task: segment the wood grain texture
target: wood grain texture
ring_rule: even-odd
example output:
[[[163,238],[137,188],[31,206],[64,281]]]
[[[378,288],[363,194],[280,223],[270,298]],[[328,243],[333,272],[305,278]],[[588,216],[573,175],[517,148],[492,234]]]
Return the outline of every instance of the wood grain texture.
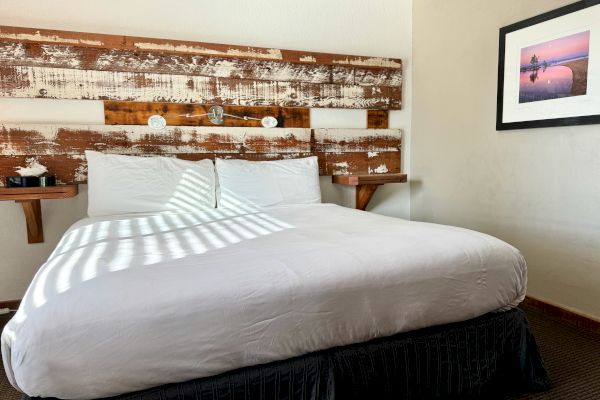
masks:
[[[267,160],[304,157],[312,155],[319,156],[320,175],[395,173],[400,171],[400,154],[401,130],[332,129],[278,128],[274,129],[235,127],[169,127],[158,132],[146,126],[128,125],[65,126],[43,125],[0,125],[0,177],[13,175],[16,168],[35,161],[47,167],[50,173],[56,175],[60,184],[85,182],[87,178],[87,167],[84,155],[85,150],[94,150],[109,153],[132,155],[156,155],[171,156],[191,160],[222,158],[235,158],[251,160]]]
[[[395,152],[399,151],[401,144],[401,131],[397,129],[314,129],[315,138],[317,151],[336,152],[343,153],[355,151],[360,152],[370,151],[372,157],[376,157],[378,152]]]
[[[107,100],[188,103],[212,103],[224,105],[300,107],[366,109],[400,109],[401,88],[396,87],[386,87],[296,82],[265,81],[182,75],[85,70],[57,68],[0,65],[0,97]]]
[[[187,114],[204,114],[208,112],[210,105],[167,103],[136,102],[104,101],[105,125],[145,125],[149,117],[156,114],[163,116],[169,126],[216,126],[209,121],[207,116],[188,118],[181,116]],[[310,110],[305,108],[259,107],[225,106],[224,111],[229,114],[259,118],[266,116],[280,117],[283,122],[283,127],[296,128],[310,128]],[[244,127],[262,127],[261,122],[254,120],[243,120],[227,117],[221,126]]]
[[[367,128],[374,129],[387,129],[389,124],[389,112],[386,110],[367,110]]]
[[[34,200],[17,200],[18,203],[21,203],[25,217],[27,230],[28,244],[41,243],[44,241],[42,217],[40,199],[36,199]]]
[[[402,82],[402,73],[401,69],[344,66],[320,64],[292,63],[280,61],[267,61],[173,54],[158,52],[133,51],[114,49],[104,49],[36,43],[0,42],[0,62],[4,65],[61,68],[69,68],[85,70],[135,72],[245,79],[290,82],[349,84],[371,86],[400,86]]]
[[[241,106],[323,107],[388,110],[401,108],[402,66],[400,60],[380,58],[317,53],[132,37],[9,27],[0,27],[0,97],[45,97],[49,98],[188,103],[210,103]]]
[[[380,185],[372,184],[366,184],[364,185],[358,185],[356,188],[356,194],[355,192],[356,199],[355,208],[361,210],[365,211],[367,207],[375,192]]]
[[[403,183],[407,182],[407,174],[372,174],[370,175],[334,175],[332,178],[332,183],[346,185],[355,186],[369,184],[376,185],[380,185],[390,183]]]
[[[50,44],[55,45],[71,45],[89,48],[126,50],[135,51],[149,51],[167,54],[184,54],[215,57],[213,56],[257,60],[275,60],[298,63],[369,67],[378,68],[401,69],[401,60],[389,58],[346,55],[312,52],[220,44],[175,40],[79,32],[7,26],[0,26],[0,41],[9,42]]]
[[[402,183],[407,182],[407,175],[398,173],[388,174],[382,174],[360,175],[357,174],[347,175],[336,175],[332,176],[332,183],[337,184],[356,186],[355,196],[356,200],[356,209],[365,211],[377,188],[382,185],[389,183]]]
[[[58,186],[38,187],[10,188],[4,188],[0,187],[0,201],[19,200],[29,200],[52,199],[60,199],[73,197],[78,194],[78,185],[56,185]]]

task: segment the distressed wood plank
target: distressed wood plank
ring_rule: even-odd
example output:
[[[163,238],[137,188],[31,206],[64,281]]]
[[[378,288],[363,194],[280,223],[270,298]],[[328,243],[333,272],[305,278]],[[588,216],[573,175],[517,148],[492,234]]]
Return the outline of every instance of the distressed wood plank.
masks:
[[[323,151],[332,153],[361,152],[367,151],[372,153],[373,157],[379,152],[386,151],[396,152],[400,151],[402,131],[398,129],[314,129],[315,142],[317,151]]]
[[[324,176],[335,175],[362,174],[399,173],[401,161],[399,150],[373,153],[367,152],[334,153],[328,152],[317,152],[313,154],[318,155],[320,170],[320,174]]]
[[[39,199],[33,200],[17,200],[18,203],[21,203],[26,222],[28,242],[30,244],[44,242],[43,226],[41,208],[41,203]]]
[[[191,103],[215,103],[225,105],[301,107],[324,107],[366,109],[400,109],[401,88],[396,87],[377,87],[353,85],[317,84],[298,82],[257,81],[223,78],[213,78],[194,76],[85,70],[58,68],[3,66],[0,70],[0,97],[39,97],[65,99],[87,99],[133,101]]]
[[[50,174],[56,175],[58,184],[79,184],[87,182],[87,164],[83,154],[62,154],[60,155],[48,155],[32,156],[28,155],[10,156],[0,156],[0,186],[6,186],[5,176],[14,175],[17,168],[25,165],[34,160],[47,167]],[[252,161],[263,161],[298,158],[311,156],[311,153],[272,153],[268,154],[254,153],[177,153],[175,154],[167,153],[160,156],[174,157],[185,160],[196,161],[207,159],[223,158],[228,159],[242,159]],[[327,175],[323,171],[321,175]]]
[[[202,153],[265,153],[311,153],[311,133],[310,129],[292,128],[279,129],[228,127],[169,127],[163,130],[157,131],[145,126],[108,126],[104,125],[84,126],[27,125],[22,127],[15,125],[3,125],[0,129],[0,156],[31,155],[56,155],[65,154],[72,155],[83,154],[85,150],[95,150],[109,153],[135,155],[155,154]]]
[[[403,183],[407,182],[407,175],[395,173],[391,174],[387,173],[387,174],[356,175],[336,175],[332,177],[332,183],[344,185],[356,186],[365,185],[381,185],[389,183]]]
[[[193,115],[204,114],[208,112],[211,105],[169,103],[135,102],[104,101],[105,125],[145,125],[149,117],[156,114],[161,115],[165,118],[169,126],[216,126],[209,121],[207,116],[188,118],[180,116],[188,113]],[[310,128],[310,110],[306,108],[225,106],[224,111],[229,114],[259,118],[266,116],[281,117],[285,128]],[[224,119],[222,126],[262,127],[261,122],[254,120],[243,120],[229,117]]]
[[[155,131],[146,126],[128,125],[66,126],[43,125],[0,125],[0,177],[14,175],[16,169],[36,161],[42,164],[64,184],[86,182],[87,169],[84,153],[87,149],[117,154],[171,156],[191,160],[222,158],[235,158],[251,160],[267,160],[304,157],[311,155],[319,156],[320,175],[399,173],[400,169],[400,154],[401,132],[397,130],[335,129],[279,128],[274,129],[235,127],[169,127],[161,131]]]
[[[145,52],[114,49],[105,49],[36,43],[0,42],[0,64],[5,65],[79,69],[87,70],[155,73],[273,81],[319,83],[351,84],[373,86],[402,86],[402,69],[354,67],[320,64],[293,63],[280,61],[268,61]]]
[[[122,50],[160,52],[167,54],[186,54],[202,56],[221,57],[231,57],[235,58],[290,62],[299,63],[398,69],[402,69],[402,64],[399,59],[376,57],[346,55],[290,50],[197,42],[115,35],[30,28],[5,26],[0,26],[0,41],[11,42],[36,43],[62,45],[70,45],[106,49],[118,49]]]
[[[0,188],[0,201],[32,200],[37,199],[60,199],[73,197],[78,194],[78,186],[74,185],[56,185],[58,186],[36,187],[22,187]]]
[[[374,129],[387,129],[389,124],[389,112],[386,110],[367,110],[367,128]]]

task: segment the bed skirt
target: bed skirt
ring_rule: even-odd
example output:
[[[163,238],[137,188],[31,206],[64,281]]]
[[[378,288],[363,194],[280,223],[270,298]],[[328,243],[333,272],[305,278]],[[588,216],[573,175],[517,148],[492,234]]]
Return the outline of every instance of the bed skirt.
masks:
[[[464,399],[476,398],[491,399],[502,399],[518,393],[542,391],[548,387],[548,378],[524,313],[518,309],[506,312],[488,314],[472,320],[409,332],[364,343],[330,349],[282,361],[236,370],[216,376],[162,386],[140,392],[111,397],[112,400],[307,400]]]

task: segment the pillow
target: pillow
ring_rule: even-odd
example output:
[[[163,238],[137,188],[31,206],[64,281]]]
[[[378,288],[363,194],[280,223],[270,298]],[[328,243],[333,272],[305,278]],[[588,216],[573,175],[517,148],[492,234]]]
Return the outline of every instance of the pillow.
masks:
[[[85,151],[88,167],[88,213],[89,217],[128,213],[176,210],[192,211],[199,208],[215,208],[215,179],[214,166],[212,160],[204,160],[197,162],[187,161],[169,157],[140,157],[106,154],[93,151]]]
[[[218,208],[247,208],[244,206],[257,206],[261,207],[288,204],[312,204],[321,202],[321,195],[319,183],[318,157],[310,157],[306,158],[272,161],[253,161],[216,159],[216,168],[219,186],[217,193]]]

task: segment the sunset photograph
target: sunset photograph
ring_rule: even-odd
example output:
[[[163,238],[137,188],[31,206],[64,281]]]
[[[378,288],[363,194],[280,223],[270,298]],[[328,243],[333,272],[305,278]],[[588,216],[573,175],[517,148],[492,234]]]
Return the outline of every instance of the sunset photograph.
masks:
[[[590,30],[526,47],[521,50],[520,67],[519,103],[524,103],[568,97],[585,95],[587,91],[587,85]]]

